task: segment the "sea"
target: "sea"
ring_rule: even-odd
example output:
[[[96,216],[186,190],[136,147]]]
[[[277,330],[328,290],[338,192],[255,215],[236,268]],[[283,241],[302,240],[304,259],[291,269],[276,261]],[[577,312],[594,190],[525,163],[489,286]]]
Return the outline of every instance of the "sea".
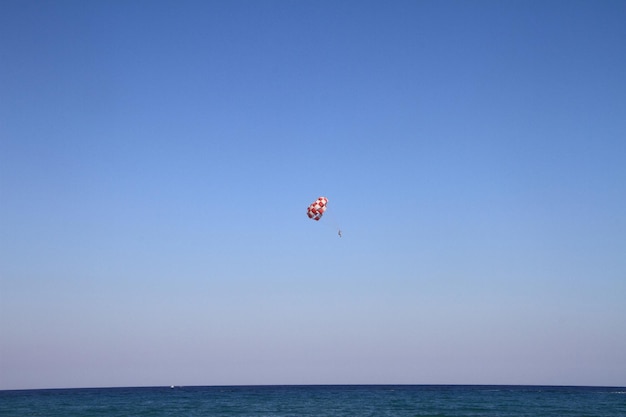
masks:
[[[0,416],[92,417],[129,416],[206,416],[241,417],[245,416],[282,417],[363,417],[369,416],[418,417],[474,417],[478,416],[511,417],[525,416],[540,417],[626,417],[626,387],[516,386],[404,385],[307,385],[303,386],[209,386],[21,390],[0,390]]]

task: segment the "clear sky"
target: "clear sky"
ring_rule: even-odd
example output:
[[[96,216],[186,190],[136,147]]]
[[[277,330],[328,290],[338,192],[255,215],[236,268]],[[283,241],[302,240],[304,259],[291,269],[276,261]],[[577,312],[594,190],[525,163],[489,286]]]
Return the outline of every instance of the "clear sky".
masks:
[[[48,1],[0,0],[0,389],[66,387],[245,384],[535,384],[626,385],[626,1],[238,1]],[[319,223],[307,219],[306,207],[320,195],[329,198],[329,210]]]

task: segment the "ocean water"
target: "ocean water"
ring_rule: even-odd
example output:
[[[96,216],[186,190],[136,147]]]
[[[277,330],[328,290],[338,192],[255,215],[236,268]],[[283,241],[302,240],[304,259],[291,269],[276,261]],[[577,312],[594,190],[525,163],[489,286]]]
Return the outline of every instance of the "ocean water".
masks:
[[[0,416],[88,417],[93,416],[194,416],[333,417],[359,417],[374,416],[415,417],[419,416],[446,417],[492,416],[497,417],[527,416],[540,417],[626,417],[626,387],[493,386],[358,385],[354,386],[258,386],[109,388],[0,391]]]

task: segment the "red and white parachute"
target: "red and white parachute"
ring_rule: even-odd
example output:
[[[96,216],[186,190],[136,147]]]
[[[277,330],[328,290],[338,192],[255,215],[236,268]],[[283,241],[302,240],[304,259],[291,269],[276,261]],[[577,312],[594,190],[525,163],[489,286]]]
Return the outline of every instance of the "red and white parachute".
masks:
[[[307,216],[311,219],[316,220],[314,221],[319,221],[323,214],[326,210],[326,207],[329,200],[325,197],[320,197],[310,205],[307,210]]]

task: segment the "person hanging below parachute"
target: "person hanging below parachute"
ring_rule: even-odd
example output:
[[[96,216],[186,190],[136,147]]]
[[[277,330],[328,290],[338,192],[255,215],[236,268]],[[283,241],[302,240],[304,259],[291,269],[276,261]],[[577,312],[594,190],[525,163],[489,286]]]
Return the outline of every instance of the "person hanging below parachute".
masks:
[[[307,215],[311,220],[319,221],[322,217],[327,208],[328,200],[326,197],[320,197],[309,205],[307,211]],[[340,229],[338,229],[338,236],[342,238],[342,233]]]

